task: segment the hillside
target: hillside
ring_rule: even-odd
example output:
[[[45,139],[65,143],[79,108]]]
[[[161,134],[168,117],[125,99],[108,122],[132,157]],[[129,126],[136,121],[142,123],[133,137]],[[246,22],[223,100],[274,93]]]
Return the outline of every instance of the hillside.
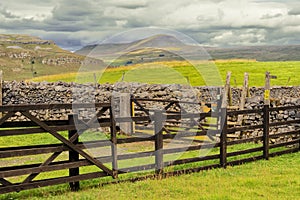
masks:
[[[267,46],[230,47],[226,48],[202,47],[183,43],[174,36],[160,35],[156,35],[144,39],[135,41],[128,43],[111,43],[107,44],[91,45],[84,47],[76,52],[77,54],[84,55],[92,54],[94,56],[98,56],[108,61],[117,58],[112,65],[117,65],[115,66],[130,64],[134,64],[147,61],[148,62],[182,60],[185,58],[198,60],[205,59],[203,60],[211,59],[215,60],[224,59],[248,59],[260,61],[300,61],[300,45]]]
[[[21,80],[28,79],[33,77],[56,74],[70,72],[76,72],[80,67],[82,62],[85,58],[85,56],[75,54],[68,51],[62,49],[56,45],[53,41],[45,40],[40,39],[40,38],[27,35],[11,34],[0,34],[0,70],[2,70],[4,74],[4,80]],[[102,66],[103,62],[98,60],[96,63]]]

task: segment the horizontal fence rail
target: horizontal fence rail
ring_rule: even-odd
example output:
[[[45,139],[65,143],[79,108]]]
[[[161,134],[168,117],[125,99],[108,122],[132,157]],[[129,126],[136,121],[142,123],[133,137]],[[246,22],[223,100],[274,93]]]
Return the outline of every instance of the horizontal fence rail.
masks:
[[[300,119],[284,120],[270,119],[270,112],[294,111],[300,113],[300,106],[291,106],[271,108],[267,105],[262,109],[233,111],[220,107],[220,102],[212,103],[205,105],[211,109],[207,113],[200,110],[189,111],[190,106],[202,106],[196,103],[165,100],[141,99],[130,99],[131,113],[127,116],[116,116],[111,103],[81,104],[13,105],[0,106],[1,117],[0,122],[0,194],[66,183],[75,191],[80,188],[79,181],[105,177],[118,180],[120,178],[131,180],[133,176],[127,176],[128,173],[136,172],[143,173],[139,176],[162,176],[200,171],[206,169],[221,167],[225,168],[230,165],[236,165],[261,159],[268,159],[273,156],[300,151],[300,132],[299,128]],[[239,116],[255,115],[262,120],[254,125],[241,125],[229,128],[228,119]],[[65,119],[47,120],[44,113],[57,113],[59,109],[64,109],[64,115],[69,116]],[[260,131],[262,135],[231,139],[229,135],[236,135],[253,131]],[[131,132],[123,134],[121,126],[124,122],[132,127]],[[159,104],[161,109],[148,108],[146,103],[151,101]],[[279,140],[288,136],[289,140]],[[274,134],[273,129],[278,131]],[[81,115],[82,111],[86,115]]]

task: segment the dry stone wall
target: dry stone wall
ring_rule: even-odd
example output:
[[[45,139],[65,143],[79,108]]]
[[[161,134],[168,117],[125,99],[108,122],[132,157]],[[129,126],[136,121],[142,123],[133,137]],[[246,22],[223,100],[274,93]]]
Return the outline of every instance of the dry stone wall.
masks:
[[[188,101],[210,102],[216,99],[222,88],[212,87],[196,87],[192,88],[188,86],[175,84],[166,85],[134,83],[116,83],[115,85],[109,84],[83,84],[59,82],[52,83],[44,82],[34,83],[36,82],[27,82],[5,81],[3,85],[3,105],[18,104],[56,103],[84,102],[109,102],[110,97],[113,92],[131,93],[136,98],[162,99]],[[271,91],[271,106],[296,105],[300,105],[300,87],[273,87]],[[247,98],[245,108],[251,109],[263,107],[263,88],[258,88],[254,87],[250,89],[250,97]],[[232,88],[233,105],[239,105],[240,96],[241,90],[238,88]]]
[[[218,94],[222,93],[222,88],[212,87],[196,87],[192,88],[187,86],[175,84],[167,85],[132,83],[101,84],[83,84],[59,82],[52,83],[44,82],[37,83],[31,82],[4,82],[3,87],[3,105],[17,104],[70,103],[74,102],[81,103],[110,102],[110,97],[116,93],[130,93],[137,98],[162,99],[201,102],[207,102],[216,101]],[[271,107],[294,105],[300,105],[300,87],[273,87],[271,91]],[[258,88],[254,87],[249,90],[250,96],[246,100],[245,109],[255,109],[263,107],[263,88]],[[289,120],[300,119],[300,114],[299,110],[291,110],[271,113],[270,119],[273,121],[285,121]],[[55,110],[51,113],[44,111],[35,114],[44,119],[66,119],[68,114],[72,112],[71,110]],[[262,123],[262,117],[257,115],[247,115],[244,119],[244,125],[253,125]],[[232,88],[232,97],[233,105],[239,105],[241,89],[237,88]],[[286,131],[294,129],[299,129],[299,124],[294,124],[270,130],[272,133]],[[263,130],[255,130],[257,131],[246,133],[248,132],[240,133],[244,138],[261,135]],[[144,106],[149,107],[156,106],[154,102],[149,102]]]

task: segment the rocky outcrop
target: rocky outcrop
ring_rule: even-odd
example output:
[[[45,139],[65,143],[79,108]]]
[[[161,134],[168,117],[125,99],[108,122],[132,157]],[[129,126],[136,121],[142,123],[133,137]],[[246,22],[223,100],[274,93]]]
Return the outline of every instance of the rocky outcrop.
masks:
[[[42,64],[49,65],[62,66],[68,64],[70,64],[81,65],[82,61],[83,60],[76,57],[73,57],[67,56],[65,57],[49,58],[45,58],[42,60]]]

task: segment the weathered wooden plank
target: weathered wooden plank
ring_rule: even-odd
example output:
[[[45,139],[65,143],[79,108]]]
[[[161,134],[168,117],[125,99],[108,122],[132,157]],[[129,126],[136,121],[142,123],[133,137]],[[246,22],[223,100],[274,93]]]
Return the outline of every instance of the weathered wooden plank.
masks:
[[[248,149],[238,151],[232,152],[227,153],[227,157],[230,157],[242,155],[251,153],[261,151],[263,150],[263,147],[258,147],[254,148]]]
[[[229,146],[239,144],[253,142],[261,141],[263,137],[261,136],[257,137],[255,137],[244,139],[242,139],[230,141],[227,142],[227,146]]]
[[[269,124],[270,127],[280,126],[285,125],[295,124],[299,124],[300,122],[300,120],[287,120],[289,121],[278,122],[274,122]]]
[[[40,180],[27,183],[17,184],[9,185],[11,186],[0,187],[0,194],[1,194],[18,191],[30,189],[42,187],[53,185],[61,184],[65,183],[78,181],[91,179],[96,178],[103,177],[107,176],[107,174],[103,172],[96,172],[92,173],[84,174],[81,175],[70,177],[69,176],[65,177],[56,178]]]
[[[292,145],[296,144],[300,141],[300,137],[299,139],[295,139],[287,142],[284,142],[276,144],[270,145],[270,147],[268,148],[272,149],[280,147]]]
[[[110,103],[70,103],[61,103],[59,104],[30,104],[24,105],[20,104],[8,105],[4,105],[0,106],[0,112],[12,111],[13,112],[21,111],[40,110],[46,110],[65,109],[70,109],[95,108],[110,107]]]
[[[300,138],[300,130],[294,130],[296,131],[291,131],[279,133],[270,135],[269,137],[272,138],[276,138],[284,136],[293,135],[299,135]]]
[[[164,163],[165,166],[171,166],[184,164],[188,163],[204,161],[211,160],[219,159],[220,155],[218,154],[214,155],[209,155],[202,157],[198,157],[183,159],[178,160],[170,161]]]
[[[259,155],[261,156],[254,156],[247,158],[238,160],[232,161],[227,162],[227,164],[232,166],[235,165],[240,165],[248,162],[252,162],[258,160],[260,160],[264,158],[263,155]]]
[[[25,127],[35,127],[38,125],[33,122],[29,121],[17,121],[13,122],[4,122],[0,127],[3,128],[10,128],[15,127],[13,128],[22,127],[20,128]],[[43,123],[47,124],[49,126],[53,126],[68,125],[68,121],[66,120],[52,120],[50,121],[43,121]]]
[[[227,112],[227,115],[230,116],[242,115],[251,114],[261,114],[263,111],[260,109],[252,109],[254,110],[250,109],[252,110],[231,110]]]
[[[147,165],[133,166],[135,167],[122,168],[118,170],[119,175],[120,174],[132,172],[144,171],[153,169],[154,170],[156,166],[155,164],[145,164]]]
[[[286,154],[299,152],[299,148],[290,148],[292,149],[282,150],[284,151],[273,152],[268,155],[271,157],[273,157],[282,155]]]
[[[163,154],[170,154],[183,152],[199,150],[205,149],[209,149],[217,147],[221,146],[220,145],[220,143],[215,143],[217,144],[211,143],[213,144],[208,144],[193,146],[189,146],[177,148],[165,149],[163,150]]]
[[[239,127],[229,128],[227,129],[227,133],[231,133],[241,131],[247,131],[257,129],[261,129],[263,128],[263,124],[259,124],[261,125],[252,125]]]
[[[0,174],[0,178],[2,178],[18,176],[29,174],[38,174],[44,172],[55,171],[65,169],[76,168],[74,167],[88,166],[92,164],[86,160],[81,160],[79,161],[75,161],[73,162],[69,161],[65,161],[53,162],[49,165],[45,165],[35,164],[27,165],[15,166],[11,167],[1,168]]]
[[[199,167],[189,168],[181,170],[177,170],[172,172],[169,172],[165,173],[166,178],[167,177],[171,175],[179,175],[193,173],[199,172],[204,170],[215,169],[213,168],[218,168],[221,166],[218,164],[210,164],[212,165],[208,165]]]
[[[201,102],[184,101],[174,100],[160,99],[156,99],[142,98],[137,98],[133,99],[135,101],[139,101],[144,102],[142,101],[154,102],[158,102],[173,103],[188,104],[197,105],[201,105]],[[207,103],[205,103],[205,105],[210,107],[211,105],[211,103],[209,102]]]
[[[115,120],[116,122],[120,123],[129,122],[133,122],[131,121],[135,122],[148,121],[152,120],[151,119],[150,116],[134,116],[130,117],[116,117]]]
[[[273,107],[270,108],[270,112],[277,111],[283,111],[287,110],[300,109],[300,105],[295,105],[291,106],[287,106]]]
[[[155,137],[153,134],[152,136],[146,137],[135,137],[129,138],[117,139],[117,143],[119,144],[130,143],[140,142],[149,141],[154,141]]]
[[[0,148],[0,158],[14,157],[19,156],[23,156],[34,155],[50,153],[65,151],[70,150],[65,146],[61,144],[50,144],[48,145],[36,145],[28,146],[10,147]],[[110,146],[110,142],[106,140],[97,140],[93,141],[87,141],[83,143],[79,142],[76,146],[81,149],[92,148],[96,148],[101,147]]]

